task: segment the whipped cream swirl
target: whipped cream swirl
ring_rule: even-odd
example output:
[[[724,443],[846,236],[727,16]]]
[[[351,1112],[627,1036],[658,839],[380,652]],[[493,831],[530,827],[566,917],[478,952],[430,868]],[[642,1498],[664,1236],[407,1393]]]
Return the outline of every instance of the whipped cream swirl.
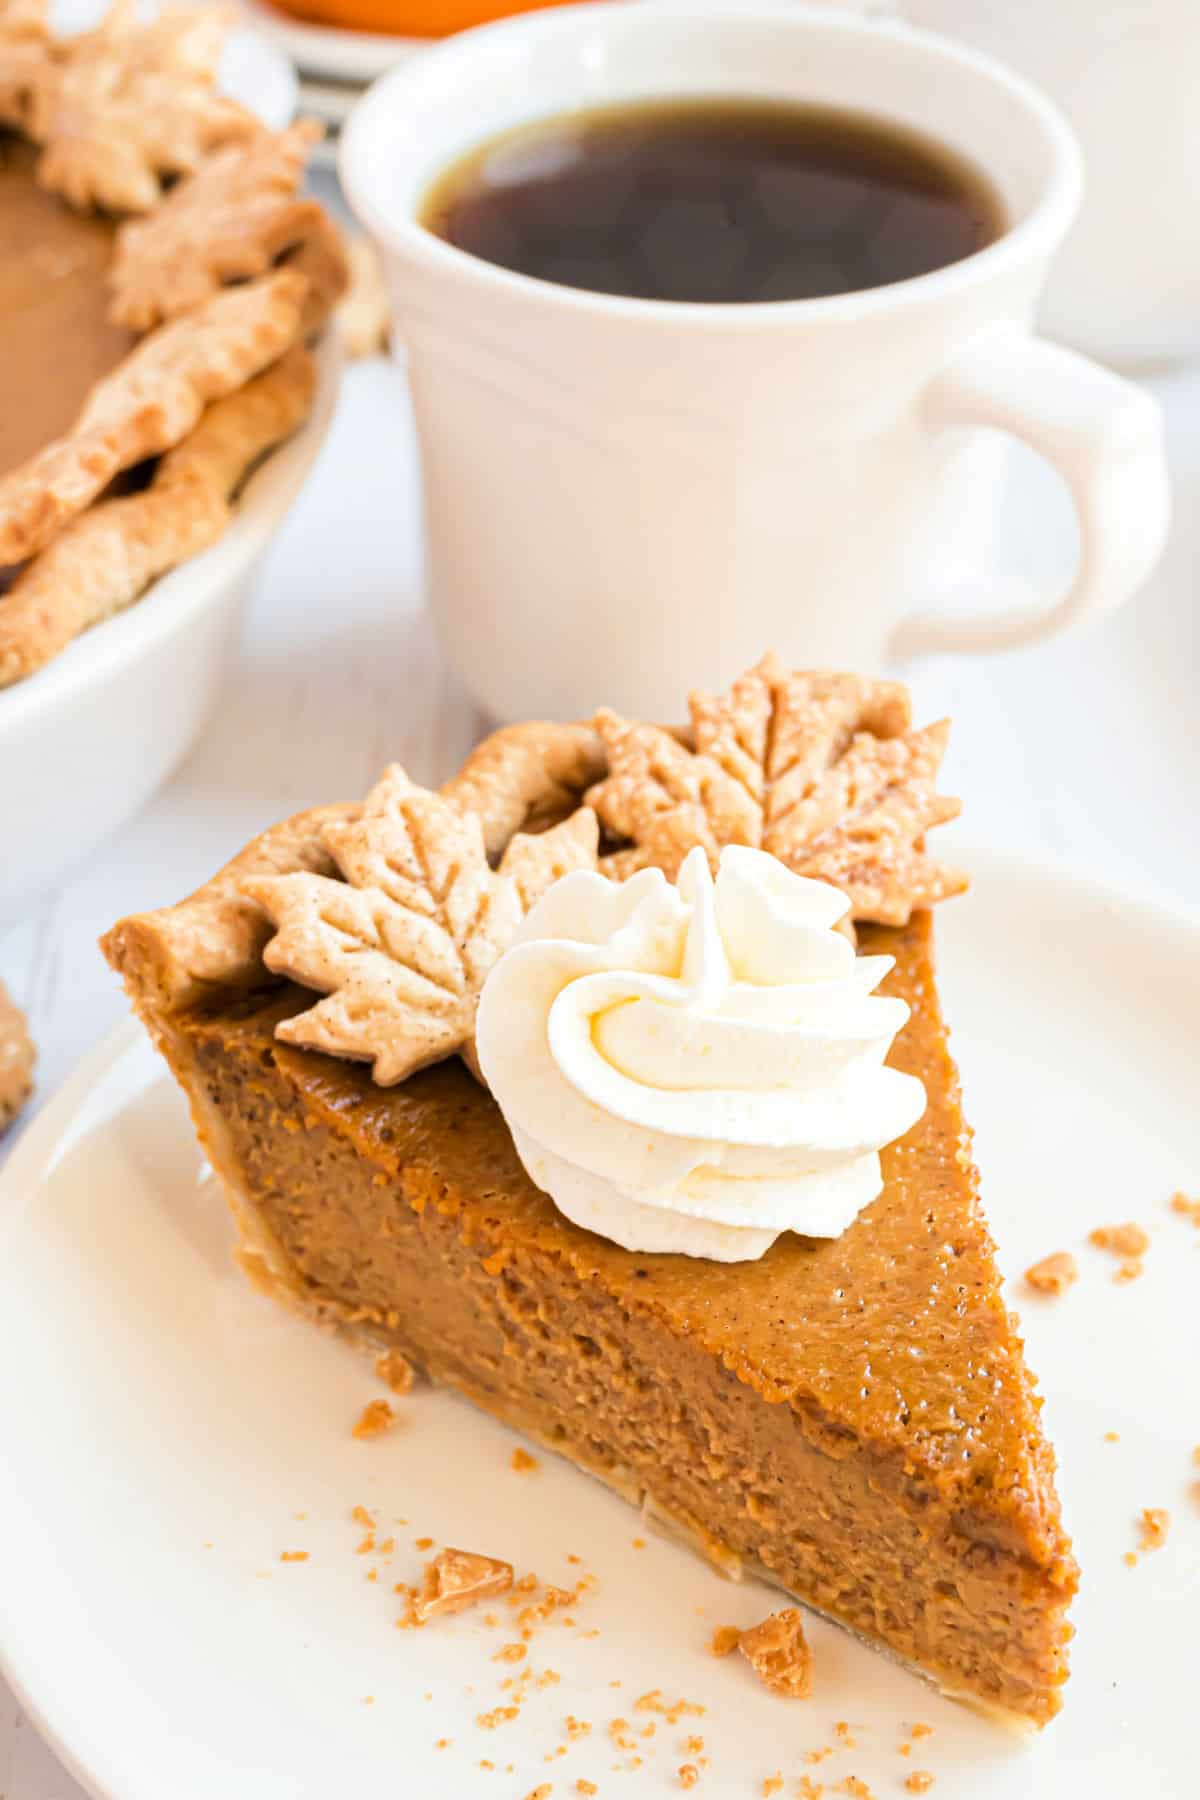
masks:
[[[820,1238],[838,1236],[883,1186],[878,1150],[907,1131],[925,1110],[923,1083],[883,1065],[892,1040],[909,1015],[904,1001],[871,994],[893,963],[887,956],[856,956],[850,940],[833,929],[849,910],[845,895],[825,883],[799,877],[763,851],[734,847],[723,850],[715,884],[702,849],[690,852],[674,888],[658,870],[644,870],[620,886],[586,870],[565,875],[533,908],[485,983],[476,1025],[480,1065],[530,1176],[569,1219],[635,1252],[671,1251],[722,1261],[757,1259],[784,1229]]]

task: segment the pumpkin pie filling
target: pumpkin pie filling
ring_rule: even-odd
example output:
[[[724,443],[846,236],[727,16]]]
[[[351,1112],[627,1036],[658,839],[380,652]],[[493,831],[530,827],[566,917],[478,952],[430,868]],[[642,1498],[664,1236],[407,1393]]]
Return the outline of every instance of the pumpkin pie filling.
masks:
[[[936,989],[931,910],[917,905],[903,924],[863,921],[864,912],[897,910],[857,862],[858,949],[895,958],[879,989],[910,1008],[887,1062],[925,1084],[925,1114],[881,1155],[883,1188],[838,1237],[781,1234],[758,1260],[724,1263],[693,1255],[637,1253],[570,1222],[526,1174],[499,1106],[461,1060],[445,1058],[384,1086],[371,1073],[381,1040],[362,1038],[361,1007],[336,1016],[349,1048],[331,1056],[305,1045],[305,1033],[328,1032],[310,986],[270,979],[279,969],[262,909],[314,892],[337,905],[330,856],[373,827],[372,803],[302,816],[267,834],[182,907],[123,921],[104,945],[191,1101],[195,1123],[241,1226],[240,1262],[259,1286],[378,1352],[389,1350],[601,1479],[731,1575],[761,1575],[967,1701],[1018,1722],[1042,1725],[1059,1709],[1077,1573],[1054,1491],[1054,1454],[1041,1432],[1039,1401],[1002,1293]],[[500,733],[443,792],[459,810],[478,802],[492,750],[527,772],[530,760]],[[387,805],[441,806],[391,774]],[[584,745],[579,788],[604,773],[604,750]],[[507,841],[527,796],[492,810]],[[924,862],[905,879],[930,882]]]
[[[389,1091],[374,1086],[365,1070],[274,1041],[274,1026],[306,1002],[298,989],[253,996],[228,1010],[190,1012],[178,1021],[178,1045],[204,1091],[200,1133],[258,1221],[244,1260],[270,1283],[285,1268],[294,1300],[375,1345],[397,1348],[430,1376],[604,1479],[731,1573],[744,1564],[958,1692],[1042,1723],[1057,1710],[1075,1571],[1053,1493],[1053,1456],[1038,1426],[1038,1405],[1003,1303],[934,986],[928,913],[903,931],[865,934],[864,948],[898,957],[886,988],[914,1007],[893,1062],[925,1080],[931,1104],[906,1139],[884,1151],[886,1190],[839,1240],[781,1238],[758,1264],[723,1265],[677,1256],[636,1256],[568,1223],[523,1174],[498,1108],[459,1064],[442,1064]]]
[[[6,400],[0,411],[0,476],[15,468],[69,429],[95,383],[119,364],[136,342],[134,333],[110,321],[107,273],[116,231],[115,221],[101,214],[78,213],[35,181],[36,148],[15,134],[0,134],[0,389]]]

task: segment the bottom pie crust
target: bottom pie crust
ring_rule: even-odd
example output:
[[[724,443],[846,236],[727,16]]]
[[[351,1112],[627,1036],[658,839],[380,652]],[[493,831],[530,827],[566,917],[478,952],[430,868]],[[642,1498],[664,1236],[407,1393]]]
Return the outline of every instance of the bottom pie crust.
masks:
[[[1024,1739],[1036,1734],[1037,1724],[1030,1717],[987,1701],[944,1680],[785,1585],[760,1560],[740,1555],[685,1513],[670,1510],[644,1488],[630,1469],[587,1460],[576,1453],[566,1456],[551,1435],[540,1431],[516,1410],[498,1405],[491,1395],[425,1376],[431,1385],[453,1392],[575,1469],[592,1477],[637,1511],[647,1528],[658,1536],[697,1555],[725,1579],[740,1585],[747,1577],[802,1603],[805,1607],[944,1695]],[[252,1206],[248,1206],[233,1183],[221,1181],[239,1235],[235,1258],[258,1293],[296,1312],[373,1360],[386,1351],[397,1351],[419,1369],[421,1360],[402,1336],[334,1313],[327,1304],[309,1298],[286,1252]],[[211,1134],[206,1134],[212,1162],[218,1161]],[[208,1108],[213,1130],[221,1130],[214,1108]]]

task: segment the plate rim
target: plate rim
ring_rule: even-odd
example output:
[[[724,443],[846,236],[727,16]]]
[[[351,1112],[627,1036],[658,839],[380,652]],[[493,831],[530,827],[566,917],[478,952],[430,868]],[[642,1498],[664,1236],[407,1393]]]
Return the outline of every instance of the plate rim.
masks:
[[[18,1228],[58,1147],[84,1102],[103,1078],[131,1050],[147,1042],[141,1024],[127,1017],[113,1027],[85,1053],[37,1115],[0,1168],[0,1249]],[[1109,880],[1076,859],[1045,851],[1031,855],[1007,848],[953,841],[953,854],[968,867],[973,884],[994,875],[1040,879],[1079,890],[1095,903],[1112,908],[1112,927],[1121,930],[1130,914],[1150,915],[1195,934],[1195,952],[1200,959],[1200,907],[1133,879]],[[50,1695],[38,1695],[25,1679],[19,1626],[0,1627],[0,1676],[8,1683],[22,1711],[90,1800],[160,1800],[142,1785],[112,1788],[88,1768],[88,1749],[79,1739],[88,1735],[68,1703]],[[0,1581],[9,1556],[4,1535],[0,1532]],[[0,1293],[4,1280],[0,1257]]]
[[[321,75],[366,85],[418,51],[441,42],[440,38],[378,33],[309,23],[272,8],[265,0],[240,0],[240,10],[250,27],[272,43],[276,50],[289,56],[302,74]]]

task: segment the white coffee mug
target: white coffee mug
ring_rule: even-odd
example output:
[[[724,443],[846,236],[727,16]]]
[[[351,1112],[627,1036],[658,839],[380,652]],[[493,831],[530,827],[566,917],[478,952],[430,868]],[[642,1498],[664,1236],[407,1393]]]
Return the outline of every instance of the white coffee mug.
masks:
[[[835,12],[766,6],[738,11],[601,4],[530,13],[450,40],[386,75],[359,104],[342,139],[341,174],[353,208],[381,245],[410,379],[423,464],[431,605],[444,646],[478,700],[495,718],[583,715],[603,701],[645,717],[672,717],[688,684],[716,684],[772,646],[791,664],[876,669],[915,652],[992,649],[1031,641],[1127,600],[1156,561],[1167,529],[1168,491],[1157,406],[1142,390],[1031,333],[1045,274],[1080,202],[1080,154],[1063,120],[1032,88],[980,55],[919,31]],[[417,221],[429,180],[465,149],[515,124],[588,106],[666,94],[765,96],[857,109],[913,126],[977,163],[999,191],[1009,225],[998,240],[962,262],[889,287],[825,299],[738,305],[681,304],[613,297],[550,284],[497,267],[446,244]],[[936,595],[962,580],[957,532],[968,500],[991,503],[999,471],[971,460],[982,426],[1023,438],[1064,476],[1081,528],[1078,569],[1065,593],[1015,596],[980,568],[971,580],[980,602],[969,616],[936,611]]]

